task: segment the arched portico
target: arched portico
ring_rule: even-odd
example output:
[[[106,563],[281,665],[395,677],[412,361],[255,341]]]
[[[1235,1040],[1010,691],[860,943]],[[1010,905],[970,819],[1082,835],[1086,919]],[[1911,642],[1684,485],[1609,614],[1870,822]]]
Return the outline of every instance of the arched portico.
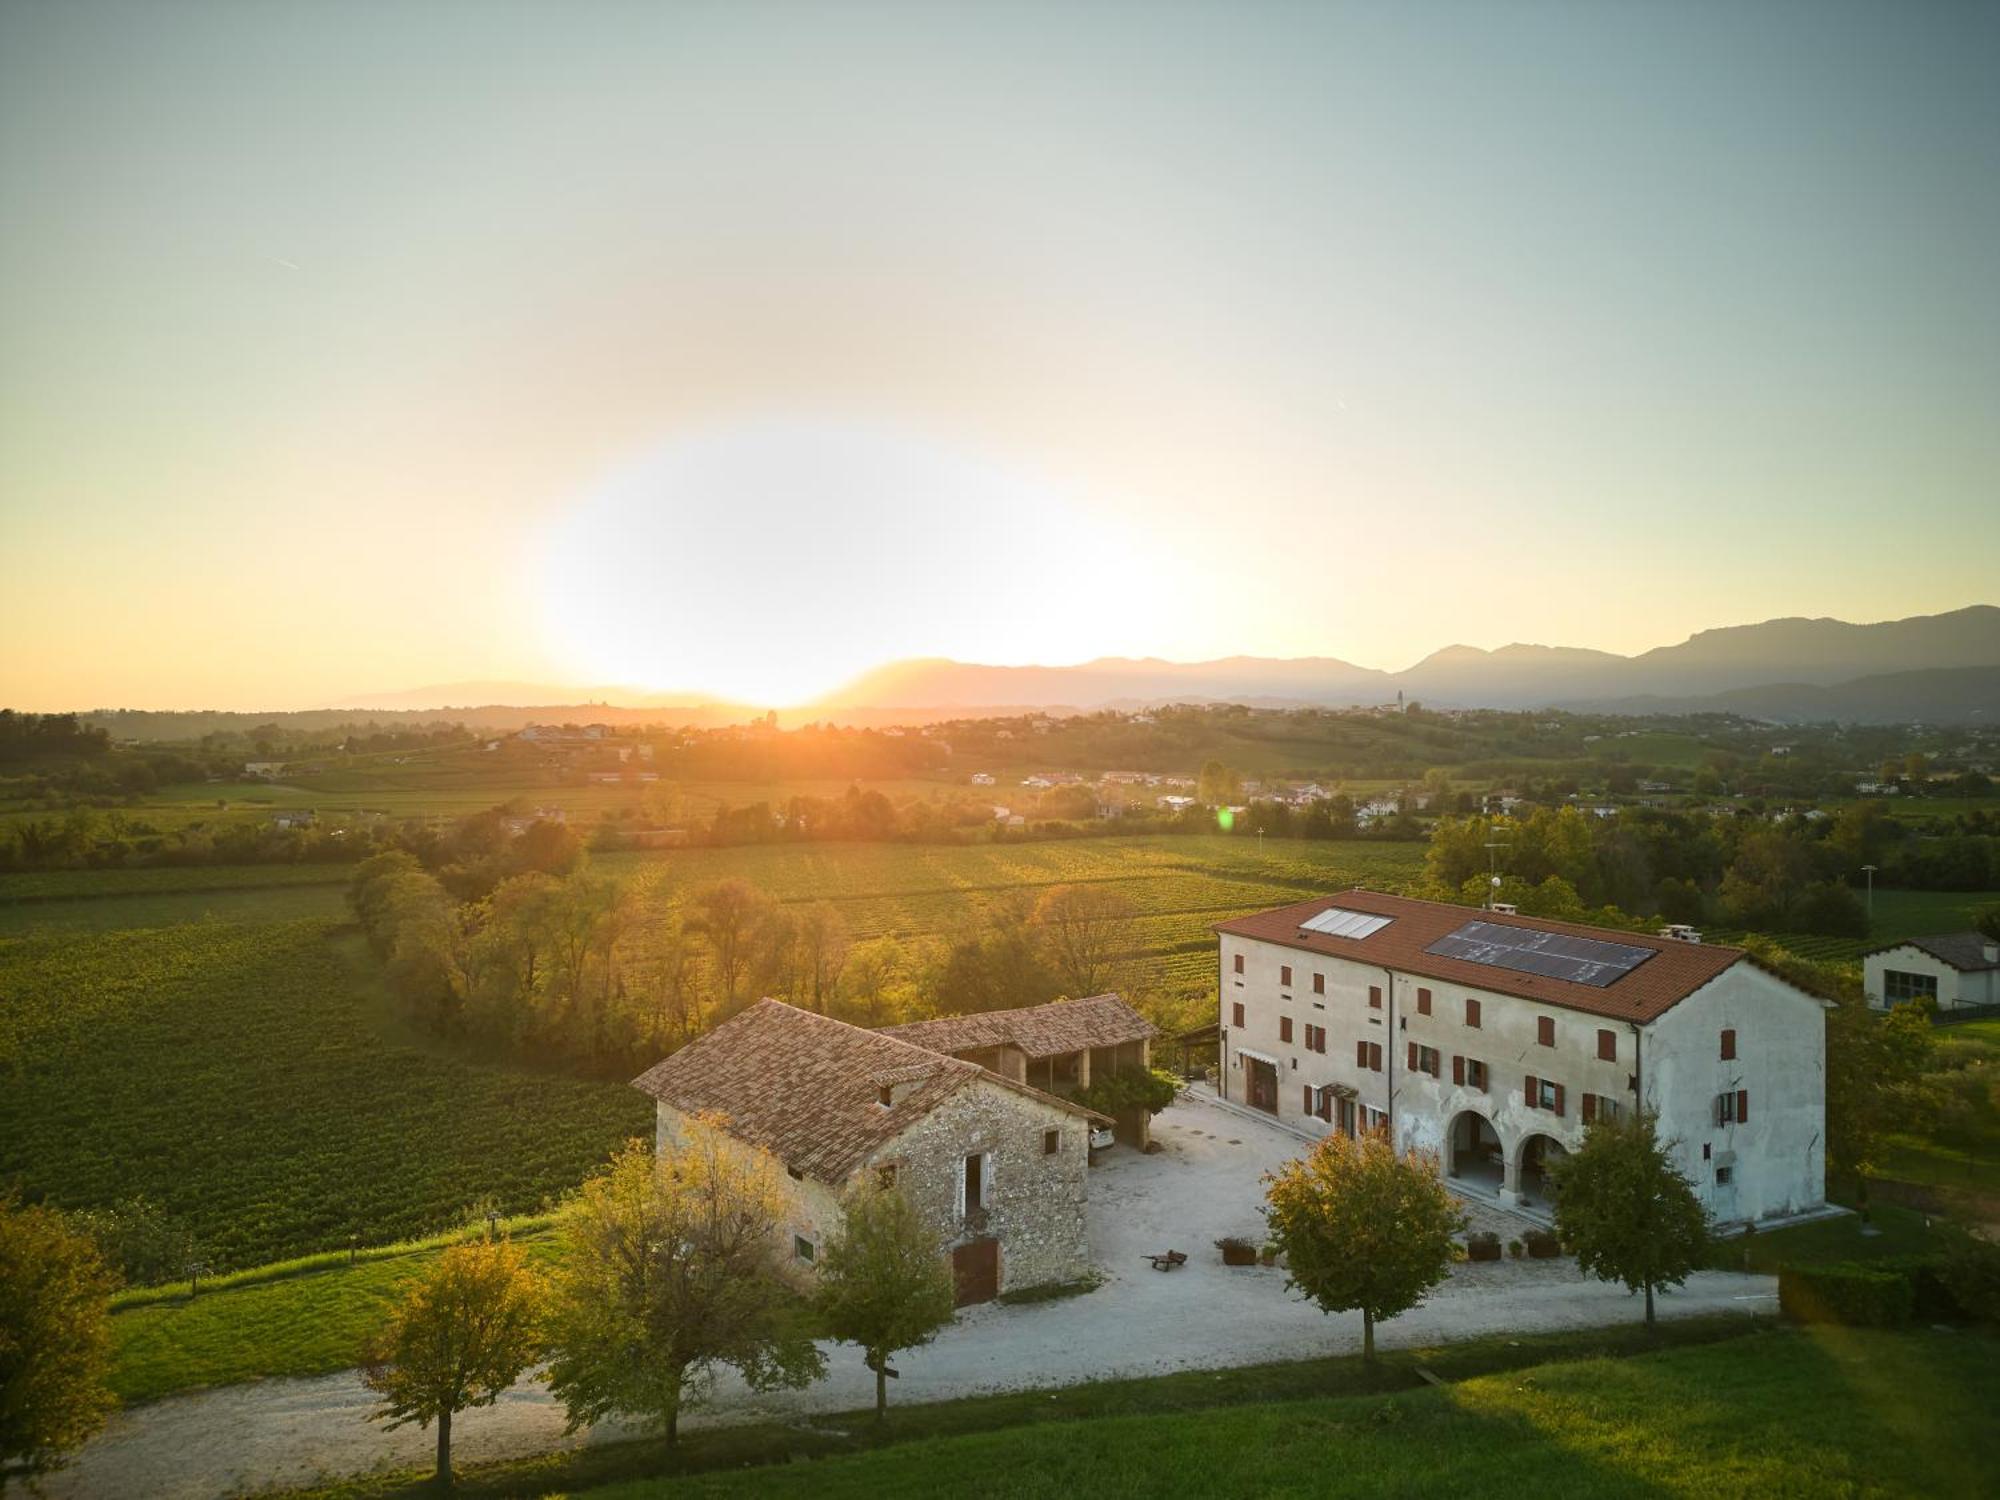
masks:
[[[1498,1192],[1504,1185],[1504,1166],[1506,1155],[1502,1141],[1491,1121],[1479,1111],[1466,1109],[1454,1116],[1446,1129],[1443,1153],[1448,1176],[1490,1192]]]
[[[1508,1184],[1520,1204],[1548,1208],[1553,1207],[1555,1196],[1552,1167],[1567,1157],[1567,1148],[1553,1136],[1533,1132],[1520,1140],[1509,1163]]]

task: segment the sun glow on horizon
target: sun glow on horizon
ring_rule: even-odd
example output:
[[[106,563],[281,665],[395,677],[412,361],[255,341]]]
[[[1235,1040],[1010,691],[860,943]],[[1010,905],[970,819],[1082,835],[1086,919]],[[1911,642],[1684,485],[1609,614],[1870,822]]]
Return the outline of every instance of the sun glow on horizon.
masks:
[[[1079,640],[1108,643],[1107,650],[1175,637],[1190,594],[1176,585],[1186,569],[1142,536],[1072,502],[1045,483],[961,449],[884,426],[828,420],[764,420],[676,438],[629,464],[551,518],[537,559],[544,632],[554,657],[591,679],[777,707],[807,703],[888,662],[922,655],[1001,663],[1071,660]]]

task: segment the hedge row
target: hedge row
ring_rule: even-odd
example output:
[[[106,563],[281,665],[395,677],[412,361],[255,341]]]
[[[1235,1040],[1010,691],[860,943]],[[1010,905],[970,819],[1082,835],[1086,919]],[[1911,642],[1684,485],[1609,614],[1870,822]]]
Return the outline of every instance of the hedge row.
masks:
[[[1970,1243],[1954,1254],[1919,1254],[1885,1257],[1867,1262],[1782,1268],[1779,1277],[1780,1310],[1794,1321],[1898,1328],[1910,1322],[1987,1322],[1996,1316],[1992,1283],[2000,1250],[1983,1243]]]

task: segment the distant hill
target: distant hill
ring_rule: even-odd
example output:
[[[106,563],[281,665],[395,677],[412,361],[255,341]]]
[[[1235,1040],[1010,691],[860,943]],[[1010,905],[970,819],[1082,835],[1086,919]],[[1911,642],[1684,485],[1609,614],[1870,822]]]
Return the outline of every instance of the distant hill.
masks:
[[[1327,656],[1281,659],[1239,656],[1183,664],[1154,658],[1103,658],[1072,666],[997,666],[922,657],[885,664],[820,700],[778,712],[787,727],[822,719],[858,726],[925,723],[940,719],[1139,708],[1170,702],[1233,702],[1259,707],[1377,705],[1404,697],[1438,707],[1564,708],[1623,713],[1729,712],[1779,720],[1993,722],[2000,719],[2000,606],[1979,605],[1935,615],[1861,625],[1830,619],[1788,618],[1703,631],[1678,644],[1627,657],[1598,650],[1517,643],[1490,650],[1460,644],[1440,649],[1404,672],[1386,672]],[[495,731],[533,722],[654,722],[698,726],[738,723],[762,715],[760,708],[690,695],[498,681],[470,681],[355,696],[310,714],[261,716],[330,722],[363,716],[456,721]],[[203,716],[99,713],[89,716],[118,735],[150,738]]]
[[[953,708],[1026,709],[1130,707],[1174,701],[1345,706],[1390,703],[1398,694],[1436,706],[1512,708],[1569,707],[1623,712],[1736,711],[1761,717],[1968,720],[2000,718],[2000,696],[1987,669],[2000,668],[2000,606],[1980,605],[1932,616],[1862,625],[1827,619],[1790,618],[1712,630],[1632,657],[1588,649],[1514,643],[1491,651],[1465,645],[1448,646],[1401,673],[1382,672],[1330,657],[1287,659],[1236,657],[1193,663],[1107,657],[1071,667],[999,667],[925,658],[885,665],[806,709],[845,720],[894,708],[915,719]]]

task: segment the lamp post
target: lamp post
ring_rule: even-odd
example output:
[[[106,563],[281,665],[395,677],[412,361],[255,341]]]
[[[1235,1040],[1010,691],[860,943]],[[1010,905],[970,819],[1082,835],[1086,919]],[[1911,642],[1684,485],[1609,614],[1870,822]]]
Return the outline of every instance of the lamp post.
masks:
[[[1866,913],[1872,931],[1872,877],[1877,867],[1872,864],[1865,864],[1862,869],[1866,877]]]

